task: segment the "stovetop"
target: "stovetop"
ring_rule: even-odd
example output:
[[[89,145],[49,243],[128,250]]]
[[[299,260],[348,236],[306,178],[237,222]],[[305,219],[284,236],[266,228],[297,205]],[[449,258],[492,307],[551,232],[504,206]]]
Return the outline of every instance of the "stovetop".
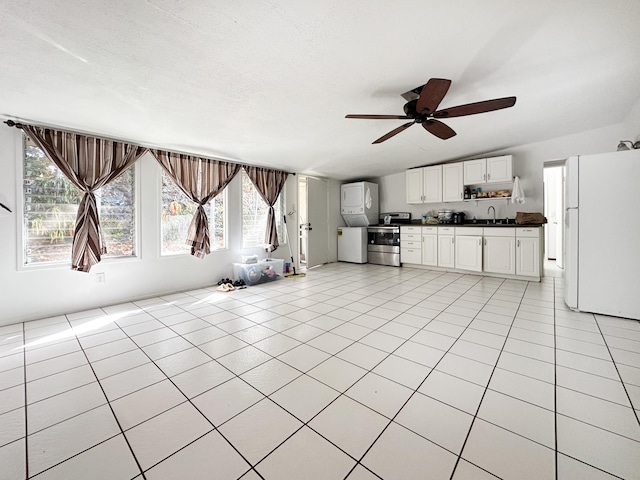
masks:
[[[377,226],[383,227],[387,226],[396,228],[402,225],[406,225],[411,224],[411,212],[389,212],[379,214],[379,225]],[[384,222],[387,218],[389,223]]]

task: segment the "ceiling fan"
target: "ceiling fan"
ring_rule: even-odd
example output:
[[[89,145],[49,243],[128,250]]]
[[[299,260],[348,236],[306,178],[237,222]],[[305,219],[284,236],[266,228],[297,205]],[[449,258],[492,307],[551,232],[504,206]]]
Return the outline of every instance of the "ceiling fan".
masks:
[[[442,139],[447,139],[456,135],[455,131],[439,120],[448,118],[464,116],[487,112],[512,107],[516,102],[515,96],[483,101],[437,110],[439,105],[446,94],[451,84],[451,80],[445,79],[432,78],[425,84],[401,95],[408,101],[404,106],[405,115],[383,115],[349,114],[344,118],[369,119],[410,119],[411,121],[387,133],[373,142],[375,144],[383,142],[403,131],[416,123],[421,124],[425,130]]]

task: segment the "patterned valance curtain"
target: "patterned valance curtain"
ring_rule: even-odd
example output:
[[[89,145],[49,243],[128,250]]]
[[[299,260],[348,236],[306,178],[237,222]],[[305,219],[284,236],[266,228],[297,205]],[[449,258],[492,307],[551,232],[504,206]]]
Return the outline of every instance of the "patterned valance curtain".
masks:
[[[84,192],[77,214],[72,245],[72,270],[89,272],[93,265],[100,262],[102,254],[107,253],[101,228],[94,192],[115,179],[123,173],[146,152],[146,148],[121,142],[93,137],[75,133],[28,125],[22,125],[23,130],[46,154],[75,186]]]
[[[188,230],[186,244],[191,246],[191,255],[201,258],[210,253],[210,240],[208,220],[204,209],[205,205],[219,194],[230,182],[241,169],[241,165],[188,155],[159,150],[150,150],[162,167],[184,193],[194,202],[198,204],[197,208]]]
[[[287,172],[250,166],[244,166],[244,169],[262,198],[266,202],[269,207],[266,232],[265,237],[265,244],[270,245],[271,251],[275,251],[279,245],[276,226],[275,210],[274,206],[284,186],[286,180],[288,176]]]

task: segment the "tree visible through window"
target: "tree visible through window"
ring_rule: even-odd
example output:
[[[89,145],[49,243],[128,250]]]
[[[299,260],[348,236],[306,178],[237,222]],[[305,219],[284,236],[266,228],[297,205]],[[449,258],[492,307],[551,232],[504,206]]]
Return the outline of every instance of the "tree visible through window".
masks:
[[[24,202],[23,231],[23,264],[42,264],[58,262],[70,263],[72,241],[78,207],[83,193],[69,181],[41,149],[25,136],[24,148],[23,193]],[[108,252],[103,258],[135,255],[134,169],[133,166],[116,179],[94,193],[99,210],[100,222],[104,235]]]
[[[244,170],[242,172],[242,208],[243,230],[243,248],[260,247],[264,245],[267,222],[268,206],[261,197],[248,176]],[[285,243],[283,216],[284,207],[284,194],[280,194],[276,203],[274,206],[276,218],[276,227],[278,236],[278,240],[281,245]]]
[[[185,243],[189,226],[197,207],[196,203],[190,200],[170,177],[162,170],[162,217],[161,221],[162,235],[162,255],[170,255],[186,253],[190,253],[191,247]],[[225,248],[225,205],[226,189],[204,207],[209,221],[210,247],[213,250]]]

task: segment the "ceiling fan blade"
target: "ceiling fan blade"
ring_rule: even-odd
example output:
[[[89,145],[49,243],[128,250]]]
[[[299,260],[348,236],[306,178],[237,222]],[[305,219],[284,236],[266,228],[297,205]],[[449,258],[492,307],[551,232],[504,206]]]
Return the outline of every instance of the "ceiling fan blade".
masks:
[[[516,96],[508,97],[484,101],[467,104],[440,110],[433,113],[435,118],[447,118],[478,114],[511,107],[516,103]]]
[[[431,133],[436,136],[442,139],[448,139],[456,135],[456,132],[444,123],[437,120],[427,120],[422,123],[423,128],[424,128]]]
[[[416,122],[411,121],[391,131],[379,138],[373,142],[371,143],[376,144],[381,143],[387,140],[392,137],[408,128]]]
[[[419,113],[430,113],[435,112],[438,106],[446,94],[451,84],[451,80],[434,78],[431,78],[422,89],[416,105],[416,111]]]
[[[345,118],[366,119],[407,119],[414,118],[404,115],[379,115],[357,114],[349,114],[345,116]]]

